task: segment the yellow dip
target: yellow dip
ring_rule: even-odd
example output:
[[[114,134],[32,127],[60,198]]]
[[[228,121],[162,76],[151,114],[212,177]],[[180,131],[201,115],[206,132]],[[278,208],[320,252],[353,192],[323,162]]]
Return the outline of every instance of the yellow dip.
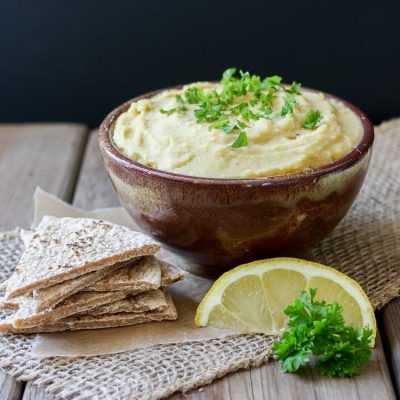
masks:
[[[248,146],[237,148],[228,147],[238,134],[227,134],[219,129],[208,130],[210,123],[197,123],[194,112],[198,105],[185,104],[188,110],[167,115],[160,112],[161,109],[168,110],[177,107],[176,95],[184,96],[185,90],[190,87],[198,87],[207,91],[213,89],[219,90],[221,85],[207,82],[188,85],[180,90],[167,90],[151,98],[134,102],[126,112],[120,115],[116,122],[113,137],[115,144],[120,151],[133,160],[156,169],[192,176],[219,178],[251,178],[285,174],[307,170],[328,164],[352,151],[360,140],[362,132],[361,121],[355,113],[341,103],[324,97],[323,93],[317,93],[304,90],[296,98],[297,103],[293,113],[282,117],[280,113],[286,93],[282,90],[277,92],[273,105],[273,111],[269,119],[249,120],[246,129]],[[313,129],[304,129],[302,125],[309,111],[315,109],[320,110],[323,120]],[[249,100],[244,97],[236,99],[236,103]]]

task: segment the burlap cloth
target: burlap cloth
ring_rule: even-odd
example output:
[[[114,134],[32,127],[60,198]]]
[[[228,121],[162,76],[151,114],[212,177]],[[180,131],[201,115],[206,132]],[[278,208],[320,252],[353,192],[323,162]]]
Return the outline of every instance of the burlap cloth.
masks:
[[[4,335],[0,337],[0,366],[15,377],[24,380],[30,380],[39,385],[58,398],[71,399],[158,399],[179,391],[185,391],[208,383],[215,379],[238,369],[257,366],[268,361],[271,356],[272,338],[261,335],[244,335],[196,342],[155,346],[117,354],[74,358],[56,357],[40,360],[29,357],[32,336]],[[310,258],[335,267],[357,280],[367,292],[375,308],[379,308],[400,294],[400,156],[400,119],[382,124],[378,129],[370,170],[365,184],[355,204],[342,222],[330,236],[310,251]],[[0,234],[0,280],[9,276],[23,249],[18,231]]]

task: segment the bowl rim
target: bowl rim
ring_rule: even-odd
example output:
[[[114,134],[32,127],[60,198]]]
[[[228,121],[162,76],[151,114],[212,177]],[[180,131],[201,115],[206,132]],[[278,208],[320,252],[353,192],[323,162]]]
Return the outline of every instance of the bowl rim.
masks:
[[[197,184],[215,185],[264,186],[275,186],[288,185],[301,182],[317,180],[322,177],[333,172],[341,171],[350,167],[356,163],[367,154],[374,141],[374,127],[372,123],[362,110],[345,100],[339,97],[323,91],[302,86],[303,90],[319,93],[322,93],[325,97],[336,100],[350,109],[359,117],[363,130],[361,138],[356,147],[349,153],[331,163],[315,168],[293,173],[253,178],[216,178],[185,175],[166,171],[149,167],[132,160],[118,150],[110,136],[110,129],[115,121],[121,114],[127,110],[132,103],[141,99],[149,98],[154,96],[165,90],[180,89],[188,84],[180,84],[160,89],[154,90],[133,98],[123,103],[111,111],[102,122],[99,129],[99,144],[115,161],[126,169],[135,171],[140,174],[156,178],[173,182],[183,182]]]

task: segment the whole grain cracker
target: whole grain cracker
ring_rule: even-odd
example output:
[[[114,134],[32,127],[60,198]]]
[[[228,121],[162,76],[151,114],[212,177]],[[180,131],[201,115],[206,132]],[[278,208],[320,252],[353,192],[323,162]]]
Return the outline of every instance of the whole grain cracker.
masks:
[[[141,313],[156,310],[161,311],[167,307],[167,303],[165,295],[163,291],[158,289],[137,294],[115,302],[99,306],[84,313],[85,314],[95,315],[121,313],[123,312],[127,313]]]
[[[166,292],[167,307],[161,311],[151,311],[143,313],[128,313],[106,314],[92,316],[86,315],[74,316],[61,320],[49,322],[45,325],[22,328],[18,328],[13,325],[12,320],[6,319],[0,321],[0,332],[25,333],[53,332],[69,330],[96,329],[127,326],[142,323],[177,319],[177,312],[170,295]]]
[[[161,286],[167,286],[184,279],[186,275],[186,272],[175,266],[166,262],[162,262],[161,267]]]
[[[0,310],[18,310],[20,304],[18,298],[14,299],[6,299],[5,297],[1,297],[0,300]]]
[[[21,229],[20,232],[20,236],[25,246],[26,247],[27,247],[34,234],[34,230],[32,229]]]
[[[7,282],[6,297],[13,298],[30,292],[34,289],[44,288],[104,267],[145,255],[151,255],[158,251],[160,246],[151,238],[141,233],[132,231],[127,228],[100,220],[85,218],[58,218],[46,215],[35,231],[13,274]]]
[[[90,272],[72,279],[67,280],[58,284],[47,287],[40,290],[34,290],[32,300],[34,309],[36,312],[40,312],[55,306],[65,299],[101,279],[116,272],[121,268],[133,265],[137,263],[138,258],[134,258],[134,259],[120,263],[118,263],[100,270]]]
[[[85,292],[81,291],[64,300],[54,308],[37,313],[34,309],[31,301],[21,301],[19,309],[13,316],[13,327],[30,327],[48,323],[48,322],[65,318],[71,315],[87,311],[100,305],[116,301],[124,298],[131,294],[131,291],[105,292]]]
[[[161,267],[163,263],[153,256],[147,256],[141,258],[135,265],[124,267],[115,273],[97,281],[96,283],[86,288],[85,290],[94,291],[112,291],[127,290],[144,291],[158,289],[161,285]]]

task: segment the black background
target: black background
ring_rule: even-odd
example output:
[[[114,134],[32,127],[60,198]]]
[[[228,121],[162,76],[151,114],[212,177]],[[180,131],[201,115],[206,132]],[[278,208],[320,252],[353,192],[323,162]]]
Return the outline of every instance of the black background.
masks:
[[[225,68],[235,66],[262,75],[280,74],[287,81],[297,80],[305,85],[333,93],[358,105],[376,122],[400,115],[400,1],[288,1],[208,1],[175,0],[149,1],[55,0],[1,1],[0,20],[0,122],[41,121],[74,121],[96,126],[109,111],[123,101],[150,90],[178,83],[218,79]]]

